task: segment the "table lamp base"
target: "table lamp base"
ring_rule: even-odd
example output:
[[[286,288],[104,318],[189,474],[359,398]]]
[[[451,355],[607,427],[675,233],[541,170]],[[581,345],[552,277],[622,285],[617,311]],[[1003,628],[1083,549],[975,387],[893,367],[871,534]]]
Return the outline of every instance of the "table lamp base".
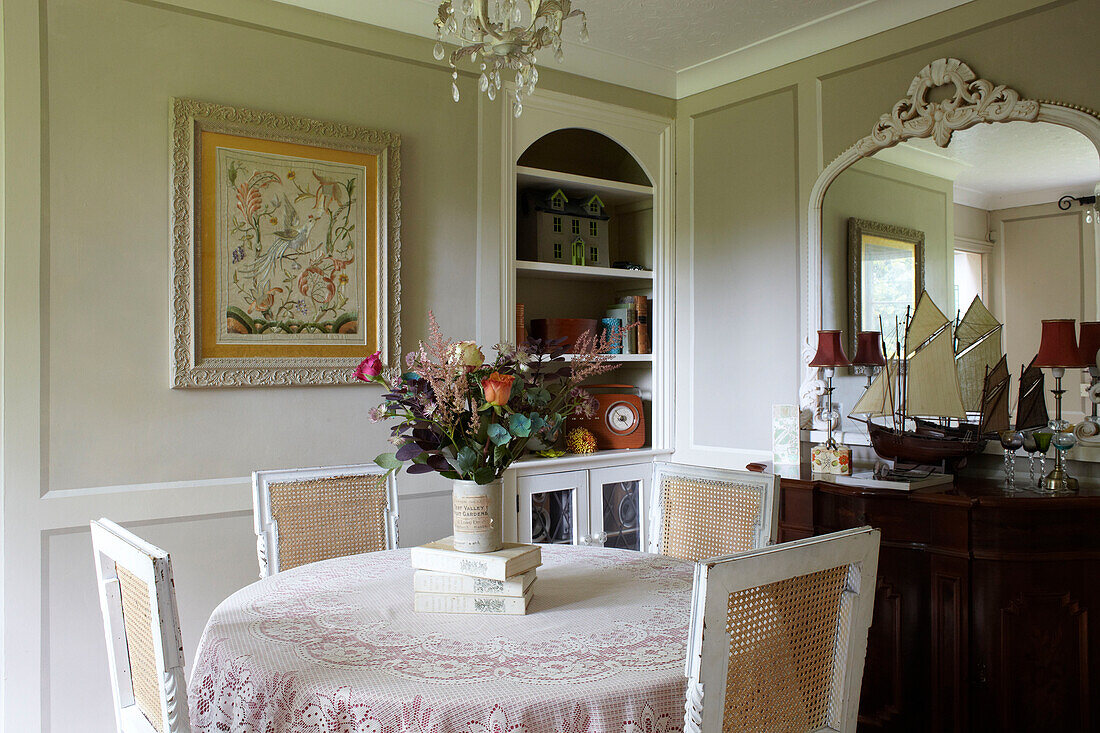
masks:
[[[844,445],[837,445],[834,449],[822,444],[813,446],[811,450],[811,469],[814,473],[844,475],[851,475],[851,449]]]

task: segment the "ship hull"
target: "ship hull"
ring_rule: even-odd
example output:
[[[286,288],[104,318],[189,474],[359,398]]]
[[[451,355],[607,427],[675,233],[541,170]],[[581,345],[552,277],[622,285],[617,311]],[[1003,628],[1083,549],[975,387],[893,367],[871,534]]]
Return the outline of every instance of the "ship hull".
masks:
[[[872,445],[876,453],[883,458],[909,463],[932,465],[945,461],[955,461],[970,455],[979,449],[980,441],[970,437],[950,437],[896,430],[866,421]]]

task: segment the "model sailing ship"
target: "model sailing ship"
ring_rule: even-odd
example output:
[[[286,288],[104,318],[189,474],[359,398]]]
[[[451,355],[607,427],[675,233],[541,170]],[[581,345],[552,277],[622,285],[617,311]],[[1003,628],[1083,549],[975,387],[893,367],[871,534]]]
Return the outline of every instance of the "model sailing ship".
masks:
[[[897,358],[888,361],[850,413],[862,416],[877,455],[906,464],[958,466],[963,459],[982,448],[986,438],[1009,428],[1009,374],[1001,343],[1002,325],[976,297],[957,324],[949,320],[926,293],[922,293],[911,317],[907,314],[904,341],[895,345]],[[1017,430],[1045,424],[1041,371],[1032,367],[1022,373],[1021,400]],[[1043,423],[1031,425],[1042,408]],[[887,418],[882,424],[874,422],[874,418]]]

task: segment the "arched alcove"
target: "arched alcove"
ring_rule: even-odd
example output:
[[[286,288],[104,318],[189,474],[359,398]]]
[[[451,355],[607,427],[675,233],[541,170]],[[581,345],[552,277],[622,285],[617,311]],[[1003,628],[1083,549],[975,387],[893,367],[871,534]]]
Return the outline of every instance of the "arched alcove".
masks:
[[[651,187],[652,182],[632,154],[616,141],[598,132],[581,128],[567,128],[554,131],[544,135],[527,147],[516,163],[521,166]]]

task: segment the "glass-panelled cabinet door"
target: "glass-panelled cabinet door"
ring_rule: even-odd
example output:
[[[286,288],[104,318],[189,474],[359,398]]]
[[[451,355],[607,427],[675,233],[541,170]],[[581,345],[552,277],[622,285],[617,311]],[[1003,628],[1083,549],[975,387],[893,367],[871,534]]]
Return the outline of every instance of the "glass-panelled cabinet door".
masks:
[[[589,470],[590,495],[591,543],[610,547],[643,551],[646,547],[647,500],[653,471],[653,463],[646,463]]]
[[[589,540],[589,491],[587,471],[570,471],[517,477],[518,515],[518,538],[520,542],[542,544],[587,544]]]

